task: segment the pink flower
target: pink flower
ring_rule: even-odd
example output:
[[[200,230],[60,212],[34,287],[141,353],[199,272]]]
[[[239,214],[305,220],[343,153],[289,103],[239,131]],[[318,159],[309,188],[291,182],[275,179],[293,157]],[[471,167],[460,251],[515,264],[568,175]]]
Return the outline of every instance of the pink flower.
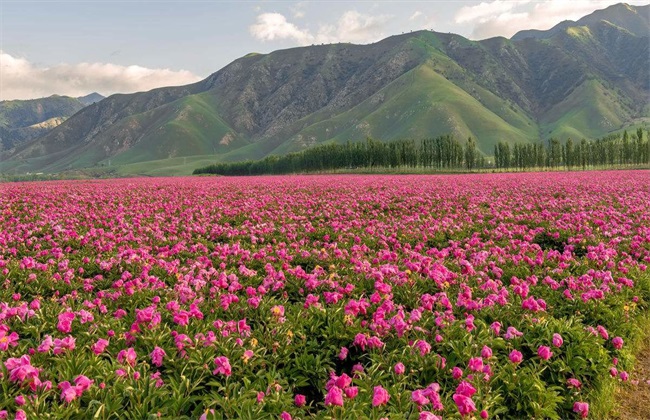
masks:
[[[71,351],[75,349],[75,345],[76,339],[71,336],[67,336],[62,339],[54,339],[54,346],[53,353],[56,355],[62,354],[66,351]]]
[[[259,403],[263,402],[263,401],[265,397],[265,393],[263,391],[259,391],[257,394],[257,402]]]
[[[329,405],[343,406],[343,393],[341,389],[335,386],[329,389],[324,402],[326,406]]]
[[[83,391],[85,391],[91,387],[94,382],[94,381],[83,375],[80,375],[76,377],[74,381],[76,385],[79,392],[79,397]]]
[[[457,387],[455,393],[458,394],[464,395],[468,397],[472,397],[477,391],[476,390],[470,383],[466,381],[462,381]]]
[[[481,351],[481,355],[484,359],[488,359],[492,357],[493,353],[491,348],[487,346],[483,346],[482,350]]]
[[[14,420],[27,420],[27,416],[25,412],[25,411],[19,409],[16,412]]]
[[[41,344],[38,346],[37,351],[41,353],[45,353],[49,351],[52,347],[54,342],[53,341],[52,337],[50,335],[46,335]]]
[[[105,351],[109,344],[109,341],[101,338],[97,340],[97,342],[92,345],[91,348],[94,354],[99,355]]]
[[[553,334],[552,342],[554,346],[558,348],[562,346],[563,344],[563,339],[560,334],[554,333],[556,334]]]
[[[401,375],[405,373],[405,367],[403,363],[399,362],[394,367],[394,371],[397,375]]]
[[[620,337],[616,337],[612,339],[612,345],[613,345],[615,349],[620,349],[623,347],[624,343],[623,339]]]
[[[374,387],[372,403],[373,407],[377,407],[378,406],[387,404],[390,398],[389,394],[383,387],[379,386]]]
[[[573,411],[579,414],[581,418],[587,418],[589,410],[589,404],[585,402],[575,402],[573,406]]]
[[[0,328],[0,350],[4,351],[8,350],[9,346],[16,347],[18,344],[19,336],[15,331],[7,335],[7,332]]]
[[[277,318],[282,317],[283,317],[285,313],[285,309],[284,306],[280,305],[276,305],[271,308],[271,312],[273,316]]]
[[[342,347],[340,350],[339,354],[338,356],[340,360],[344,360],[347,356],[349,352],[347,348],[346,347]]]
[[[58,323],[57,328],[60,332],[65,333],[71,333],[71,325],[76,315],[72,312],[64,312],[58,315]]]
[[[581,388],[581,383],[578,379],[574,378],[571,378],[567,379],[567,386],[570,387],[577,388],[577,389]]]
[[[297,407],[301,407],[305,405],[306,403],[306,396],[301,394],[296,394],[294,400],[294,402]]]
[[[120,351],[117,358],[119,362],[124,364],[125,363],[133,367],[136,364],[137,360],[137,355],[135,351],[131,346],[129,349],[123,350]]]
[[[292,420],[292,416],[288,412],[284,411],[280,414],[280,419],[283,420]]]
[[[489,416],[487,410],[482,410],[479,415],[483,419],[487,419]]]
[[[476,411],[475,405],[472,399],[466,395],[458,394],[454,394],[452,398],[458,409],[462,417]]]
[[[452,370],[452,377],[455,379],[460,379],[463,375],[463,370],[458,367],[454,367]]]
[[[216,365],[216,369],[213,372],[213,374],[221,374],[227,377],[231,376],[232,372],[231,366],[229,360],[226,356],[220,356],[214,359],[214,364]]]
[[[522,362],[523,358],[523,357],[522,353],[517,350],[513,350],[509,355],[509,358],[511,362],[517,364]]]
[[[468,366],[470,370],[475,372],[479,372],[483,370],[483,362],[482,358],[478,357],[474,357],[476,358],[470,358],[468,365]]]
[[[150,355],[152,362],[152,364],[158,367],[162,366],[163,360],[163,359],[166,355],[166,352],[161,348],[157,346],[156,346]]]
[[[540,346],[537,353],[540,358],[544,360],[548,360],[553,354],[549,346]]]
[[[354,386],[350,386],[344,390],[346,397],[350,399],[354,399],[358,394],[358,387]]]
[[[432,413],[428,411],[421,411],[419,415],[419,420],[442,420],[442,417],[435,415]]]
[[[78,397],[77,392],[77,388],[71,385],[68,381],[64,381],[57,386],[61,391],[61,399],[67,403],[69,403]]]
[[[24,396],[20,395],[16,397],[15,396],[14,402],[15,400],[16,405],[20,406],[24,405],[26,401],[25,400]]]

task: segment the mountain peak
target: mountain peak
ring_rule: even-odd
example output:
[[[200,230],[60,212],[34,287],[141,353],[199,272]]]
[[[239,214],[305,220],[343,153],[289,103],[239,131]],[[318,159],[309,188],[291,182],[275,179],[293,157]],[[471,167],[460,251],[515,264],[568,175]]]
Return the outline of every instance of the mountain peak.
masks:
[[[650,5],[640,6],[633,6],[626,3],[619,3],[610,6],[604,9],[597,10],[590,14],[576,21],[566,20],[559,23],[550,29],[546,30],[539,30],[533,29],[520,31],[515,34],[511,39],[515,41],[528,38],[543,39],[547,39],[552,37],[558,33],[564,32],[568,28],[576,26],[588,26],[596,24],[602,21],[606,21],[625,30],[638,37],[646,37],[650,35]]]

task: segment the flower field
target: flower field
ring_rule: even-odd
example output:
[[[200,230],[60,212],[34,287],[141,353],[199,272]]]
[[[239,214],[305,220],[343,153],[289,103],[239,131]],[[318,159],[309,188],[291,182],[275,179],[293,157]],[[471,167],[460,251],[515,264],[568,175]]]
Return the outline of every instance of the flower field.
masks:
[[[638,340],[650,300],[650,176],[646,171],[429,176],[349,176],[139,179],[0,184],[0,418],[270,418],[475,419],[537,418],[564,419],[601,417],[616,382],[632,380],[630,344]]]

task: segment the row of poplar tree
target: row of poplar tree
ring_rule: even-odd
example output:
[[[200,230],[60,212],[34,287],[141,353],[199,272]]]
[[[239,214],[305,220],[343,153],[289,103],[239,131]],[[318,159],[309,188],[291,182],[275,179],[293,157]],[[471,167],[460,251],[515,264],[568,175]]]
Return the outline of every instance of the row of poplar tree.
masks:
[[[512,144],[500,142],[494,146],[494,157],[488,157],[479,151],[475,140],[471,138],[462,143],[450,135],[418,140],[409,139],[386,142],[377,141],[369,138],[364,141],[319,145],[302,151],[279,156],[273,155],[257,161],[227,162],[214,164],[194,170],[194,174],[249,175],[319,172],[346,170],[420,168],[433,171],[454,171],[497,168],[503,170],[539,168],[579,168],[647,164],[650,160],[650,143],[641,128],[630,137],[626,131],[622,137],[614,135],[592,141],[584,139],[576,144],[570,138],[564,143],[552,138],[547,143],[525,144]]]

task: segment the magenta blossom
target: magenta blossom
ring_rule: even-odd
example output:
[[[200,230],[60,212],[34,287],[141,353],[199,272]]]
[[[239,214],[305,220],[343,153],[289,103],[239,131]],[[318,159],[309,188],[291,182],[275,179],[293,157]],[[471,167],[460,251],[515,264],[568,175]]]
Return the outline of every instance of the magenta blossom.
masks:
[[[381,386],[375,386],[373,391],[373,395],[372,402],[373,407],[377,407],[378,406],[387,404],[390,398],[390,396],[387,390],[386,390]]]
[[[577,413],[582,418],[587,418],[589,410],[589,404],[585,402],[575,402],[573,406],[573,411]]]
[[[509,355],[509,358],[511,362],[517,364],[522,362],[523,358],[523,356],[521,352],[517,350],[512,350]]]
[[[219,374],[223,375],[227,377],[231,376],[232,372],[231,366],[229,360],[226,356],[220,356],[214,359],[214,364],[216,365],[216,369],[213,372],[214,375]]]
[[[341,389],[335,386],[331,387],[326,395],[324,402],[326,406],[331,405],[339,406],[343,406],[343,393]]]
[[[553,354],[549,346],[540,346],[537,353],[538,355],[541,359],[546,360],[550,359]]]
[[[466,395],[458,394],[454,394],[452,398],[458,409],[458,410],[462,417],[476,411],[476,407],[472,399]]]

